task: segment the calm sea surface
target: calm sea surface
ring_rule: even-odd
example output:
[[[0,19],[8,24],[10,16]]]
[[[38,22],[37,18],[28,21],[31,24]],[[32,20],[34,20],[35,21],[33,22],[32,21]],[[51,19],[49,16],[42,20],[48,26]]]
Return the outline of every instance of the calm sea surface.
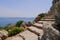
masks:
[[[0,16],[0,25],[3,26],[4,26],[11,23],[15,23],[20,20],[22,20],[26,22],[31,21],[35,20],[33,19],[35,18],[23,18],[19,17],[18,19],[18,17],[12,18],[1,18]]]

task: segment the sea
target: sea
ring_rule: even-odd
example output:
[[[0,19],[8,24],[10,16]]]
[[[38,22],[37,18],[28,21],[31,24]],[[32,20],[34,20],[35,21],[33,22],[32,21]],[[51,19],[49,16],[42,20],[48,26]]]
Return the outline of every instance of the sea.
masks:
[[[25,22],[33,21],[34,20],[33,16],[32,18],[20,17],[0,17],[0,26],[5,26],[11,23],[14,24],[18,21],[21,20],[23,20]]]

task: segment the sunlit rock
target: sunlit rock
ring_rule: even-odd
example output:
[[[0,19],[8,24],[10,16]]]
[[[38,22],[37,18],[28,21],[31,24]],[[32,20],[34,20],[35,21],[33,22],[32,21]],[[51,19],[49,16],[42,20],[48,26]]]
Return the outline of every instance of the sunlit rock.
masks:
[[[8,32],[5,30],[0,30],[0,38],[4,39],[8,37]]]

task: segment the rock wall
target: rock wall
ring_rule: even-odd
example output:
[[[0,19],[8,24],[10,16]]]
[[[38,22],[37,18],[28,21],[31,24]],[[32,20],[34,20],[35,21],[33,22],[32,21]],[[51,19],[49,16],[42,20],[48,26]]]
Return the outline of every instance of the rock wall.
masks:
[[[45,28],[44,30],[44,34],[41,39],[42,40],[60,40],[60,0],[53,0],[52,5],[52,6],[49,11],[48,14],[49,16],[52,15],[55,17],[56,21],[54,25],[56,26],[52,27],[54,26],[51,27],[51,25],[49,28]]]
[[[55,15],[56,23],[55,26],[56,24],[55,28],[60,31],[60,0],[58,0],[55,4]]]
[[[55,9],[58,4],[55,3],[58,3],[60,0],[53,0],[52,3],[52,5],[49,11],[48,10],[48,15],[53,15],[53,17],[55,13]]]

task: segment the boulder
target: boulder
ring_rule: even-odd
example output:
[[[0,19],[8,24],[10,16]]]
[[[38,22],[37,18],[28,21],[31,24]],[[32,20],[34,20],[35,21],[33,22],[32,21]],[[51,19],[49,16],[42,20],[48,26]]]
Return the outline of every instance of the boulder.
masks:
[[[37,22],[41,20],[41,17],[39,16],[37,16],[34,21]]]
[[[41,39],[42,40],[60,40],[60,32],[54,28],[45,28],[44,30],[44,34]]]
[[[21,24],[22,25],[20,26],[25,28],[30,26],[34,23],[30,22],[26,22],[28,23],[24,22]]]
[[[0,38],[4,39],[8,37],[8,32],[5,30],[0,30]]]
[[[21,24],[21,28],[22,27],[26,28],[27,27],[26,22],[24,22]]]
[[[31,26],[32,24],[32,22],[28,22],[27,25],[27,26]]]

